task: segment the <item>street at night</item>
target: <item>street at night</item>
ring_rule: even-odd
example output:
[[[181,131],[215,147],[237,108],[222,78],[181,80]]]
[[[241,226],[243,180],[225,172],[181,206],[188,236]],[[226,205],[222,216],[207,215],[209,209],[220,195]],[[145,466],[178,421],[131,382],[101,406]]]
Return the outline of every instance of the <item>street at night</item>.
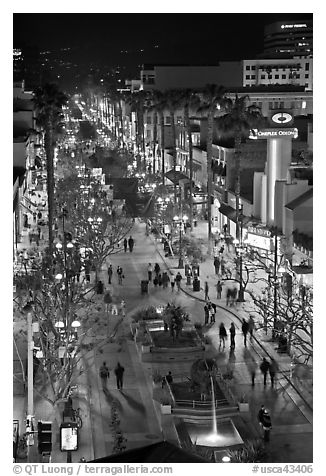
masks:
[[[312,13],[23,13],[13,12],[13,460],[16,475],[24,464],[75,465],[83,475],[100,465],[157,463],[157,472],[172,472],[173,463],[255,463],[252,472],[281,468],[290,472],[313,472],[313,32]]]

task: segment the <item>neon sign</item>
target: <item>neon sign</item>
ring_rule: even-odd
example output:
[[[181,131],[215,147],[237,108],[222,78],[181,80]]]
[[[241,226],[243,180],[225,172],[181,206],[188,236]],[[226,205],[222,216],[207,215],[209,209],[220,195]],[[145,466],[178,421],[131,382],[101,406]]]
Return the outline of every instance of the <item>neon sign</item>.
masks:
[[[287,28],[307,28],[307,24],[282,24],[281,27],[282,29]]]
[[[298,129],[296,128],[284,128],[280,129],[272,128],[265,128],[267,129],[255,130],[253,131],[255,135],[250,135],[250,138],[259,139],[273,138],[290,137],[294,138],[294,139],[298,137]]]

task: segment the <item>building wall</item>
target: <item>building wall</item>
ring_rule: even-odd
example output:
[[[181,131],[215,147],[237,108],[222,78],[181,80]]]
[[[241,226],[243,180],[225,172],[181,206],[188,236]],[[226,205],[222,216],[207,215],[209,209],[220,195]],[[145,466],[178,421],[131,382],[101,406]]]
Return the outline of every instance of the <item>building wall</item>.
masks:
[[[313,114],[313,96],[312,92],[303,91],[299,92],[275,92],[277,91],[269,92],[251,92],[249,87],[245,94],[249,96],[248,104],[258,106],[261,110],[263,117],[270,117],[271,111],[281,109],[290,110],[294,116],[299,116],[303,115],[305,116]]]
[[[272,59],[263,59],[243,60],[243,86],[274,85],[281,84],[304,86],[308,91],[312,91],[313,87],[313,58],[298,58]]]
[[[150,89],[158,89],[162,91],[172,88],[196,88],[203,87],[207,84],[218,84],[230,87],[240,87],[242,84],[242,67],[241,62],[221,62],[218,66],[170,65],[155,65],[151,69],[141,70],[141,76],[142,88],[147,90]]]
[[[25,141],[21,140],[23,141],[13,143],[13,165],[19,167],[25,167],[26,165],[26,145]]]
[[[264,52],[268,54],[286,54],[290,56],[297,55],[311,55],[313,52],[313,21],[309,19],[310,20],[296,21],[291,20],[275,22],[265,26],[264,31]]]

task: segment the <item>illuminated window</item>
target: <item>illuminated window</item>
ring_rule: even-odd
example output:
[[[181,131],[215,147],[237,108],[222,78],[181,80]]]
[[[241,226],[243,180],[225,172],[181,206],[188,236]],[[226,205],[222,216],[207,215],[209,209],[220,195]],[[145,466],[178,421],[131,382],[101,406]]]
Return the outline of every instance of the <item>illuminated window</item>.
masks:
[[[302,109],[305,109],[306,107],[306,101],[302,101]],[[306,88],[308,86],[307,82],[306,84]]]
[[[171,125],[171,116],[166,116],[165,119],[165,124],[167,125]]]

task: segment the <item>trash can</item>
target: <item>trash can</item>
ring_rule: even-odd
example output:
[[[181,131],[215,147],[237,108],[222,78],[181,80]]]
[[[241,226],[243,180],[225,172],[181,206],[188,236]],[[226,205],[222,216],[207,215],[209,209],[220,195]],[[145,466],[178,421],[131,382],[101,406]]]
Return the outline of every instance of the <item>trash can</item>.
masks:
[[[200,291],[200,280],[198,278],[194,278],[193,283],[193,291]]]
[[[141,283],[141,294],[149,293],[148,292],[148,280],[142,280]]]

